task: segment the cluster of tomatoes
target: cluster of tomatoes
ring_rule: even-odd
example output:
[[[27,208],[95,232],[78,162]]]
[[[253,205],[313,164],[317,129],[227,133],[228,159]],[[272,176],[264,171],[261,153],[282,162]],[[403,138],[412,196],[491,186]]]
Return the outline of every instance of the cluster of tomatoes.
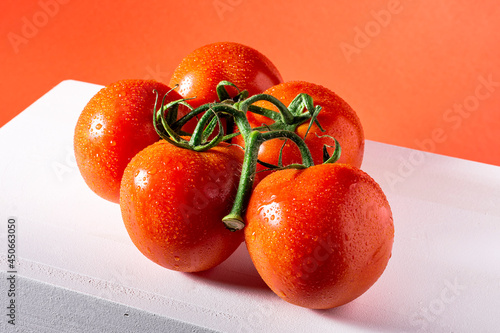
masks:
[[[284,82],[276,67],[260,52],[238,43],[216,43],[199,48],[184,58],[175,71],[168,85],[151,80],[121,80],[102,89],[86,105],[76,125],[74,141],[75,156],[80,172],[88,186],[101,197],[120,204],[124,224],[134,244],[147,257],[165,268],[185,272],[194,272],[210,269],[224,262],[244,241],[257,271],[270,288],[285,301],[308,308],[323,309],[339,306],[355,299],[371,287],[384,271],[391,255],[394,233],[391,208],[379,185],[367,174],[360,169],[364,151],[364,135],[360,121],[353,109],[335,93],[319,85],[301,81]]]

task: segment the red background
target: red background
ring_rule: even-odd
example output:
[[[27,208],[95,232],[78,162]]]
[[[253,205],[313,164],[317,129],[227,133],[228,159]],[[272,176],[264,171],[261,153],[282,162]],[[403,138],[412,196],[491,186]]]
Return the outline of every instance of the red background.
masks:
[[[1,106],[0,125],[4,124],[61,81],[71,79],[105,85],[117,80],[128,78],[153,78],[167,83],[174,69],[184,56],[197,47],[216,41],[235,41],[254,47],[267,56],[277,66],[285,80],[304,80],[321,84],[338,93],[356,110],[363,124],[367,139],[493,164],[500,165],[500,5],[497,1],[415,0],[329,1],[258,1],[254,0],[156,1],[55,0],[25,1],[3,0],[0,6],[0,71],[2,78],[0,85]]]

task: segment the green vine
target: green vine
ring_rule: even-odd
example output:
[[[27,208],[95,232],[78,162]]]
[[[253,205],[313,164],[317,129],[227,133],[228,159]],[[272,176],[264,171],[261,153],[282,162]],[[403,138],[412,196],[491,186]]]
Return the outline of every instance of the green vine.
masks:
[[[275,97],[267,94],[259,94],[248,97],[248,92],[239,90],[233,83],[226,81],[221,81],[217,87],[219,102],[206,104],[194,109],[189,104],[187,99],[181,99],[165,104],[165,96],[157,109],[158,93],[154,109],[154,127],[161,138],[179,147],[201,152],[211,149],[224,141],[228,141],[241,134],[245,145],[245,152],[240,179],[236,196],[230,213],[221,220],[229,230],[234,231],[243,229],[245,225],[243,217],[252,189],[256,173],[257,163],[261,163],[272,170],[278,170],[292,168],[298,169],[312,167],[314,163],[310,152],[303,138],[295,133],[296,127],[309,121],[306,137],[314,123],[324,132],[317,118],[321,110],[320,106],[315,105],[312,97],[304,93],[298,94],[288,107]],[[266,141],[279,138],[292,141],[298,147],[302,157],[302,163],[283,166],[282,161],[283,146],[280,151],[278,165],[268,164],[258,160],[259,147]],[[271,119],[274,123],[256,128],[252,128],[247,118],[248,111]],[[338,142],[335,138],[335,149],[331,157],[328,153],[326,144],[323,148],[324,163],[335,163],[340,156],[341,149]],[[182,128],[193,118],[197,119],[196,127],[192,133],[183,132]],[[278,112],[253,105],[259,101],[266,101],[275,106]],[[234,133],[226,133],[221,119],[226,119],[231,131],[233,122],[238,130]],[[181,118],[177,120],[178,108],[182,105],[189,108],[190,112]],[[226,88],[230,86],[237,89],[238,93],[235,97],[231,97]]]

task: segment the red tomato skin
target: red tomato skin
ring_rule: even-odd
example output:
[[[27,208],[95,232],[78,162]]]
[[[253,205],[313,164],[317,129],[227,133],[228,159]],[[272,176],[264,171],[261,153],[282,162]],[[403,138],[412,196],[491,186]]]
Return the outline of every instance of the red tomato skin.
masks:
[[[168,86],[179,85],[178,92],[185,98],[196,98],[188,101],[195,108],[201,105],[218,101],[216,86],[220,81],[225,80],[232,82],[241,90],[248,90],[250,95],[257,94],[283,81],[281,75],[276,67],[268,58],[258,51],[250,47],[235,42],[219,42],[206,45],[195,50],[184,58],[175,70]]]
[[[153,112],[156,96],[153,90],[157,90],[161,99],[168,92],[167,102],[183,98],[179,94],[164,84],[151,80],[121,80],[105,87],[92,97],[82,112],[75,127],[74,142],[74,148],[76,161],[81,174],[87,185],[97,194],[103,198],[115,203],[119,203],[119,191],[121,179],[124,169],[133,156],[144,148],[160,139],[154,128],[153,121]],[[179,116],[188,112],[187,108],[179,108]]]
[[[168,269],[185,272],[194,272],[206,270],[216,266],[229,257],[243,241],[244,236],[243,231],[231,232],[223,225],[222,218],[229,213],[236,193],[244,154],[240,148],[223,144],[204,152],[198,152],[176,147],[162,140],[146,148],[134,157],[125,170],[121,187],[120,205],[124,223],[131,239],[137,248],[152,261]]]
[[[338,163],[344,163],[360,168],[363,160],[365,143],[364,132],[361,122],[355,111],[339,96],[332,91],[320,85],[303,81],[290,81],[268,88],[264,93],[274,96],[287,106],[298,94],[303,93],[309,94],[313,98],[315,105],[321,105],[322,109],[317,119],[325,132],[321,131],[317,125],[313,124],[305,140],[311,152],[315,164],[321,164],[323,160],[323,145],[334,146],[333,139],[321,136],[327,135],[337,139],[342,150]],[[275,139],[264,142],[259,151],[259,159],[265,162],[276,165],[278,164],[279,152],[283,145],[284,141],[279,139]],[[302,162],[300,153],[296,145],[290,141],[284,146],[282,157],[283,165],[298,163]],[[273,123],[270,119],[263,116],[248,112],[247,116],[252,127]],[[297,127],[295,132],[304,139],[309,123],[309,121]],[[277,111],[275,107],[267,102],[257,102],[256,105]],[[233,142],[243,146],[243,140],[241,136],[233,138]],[[335,149],[331,147],[327,149],[331,155]],[[258,170],[262,171],[266,168],[258,164]],[[262,172],[264,176],[271,172]]]
[[[316,309],[328,309],[348,303],[361,295],[373,285],[384,271],[391,255],[394,236],[394,228],[391,209],[383,192],[371,177],[357,168],[341,164],[317,165],[303,170],[286,170],[278,171],[264,178],[256,187],[250,199],[246,215],[245,241],[252,260],[262,278],[277,295],[286,301],[299,306]]]

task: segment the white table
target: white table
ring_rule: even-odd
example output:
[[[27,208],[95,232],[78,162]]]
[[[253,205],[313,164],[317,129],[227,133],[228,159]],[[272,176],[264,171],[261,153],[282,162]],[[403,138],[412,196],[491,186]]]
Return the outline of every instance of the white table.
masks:
[[[346,306],[326,311],[315,311],[293,306],[281,300],[269,290],[258,276],[243,246],[223,264],[208,272],[193,274],[173,272],[158,266],[142,256],[130,241],[121,220],[119,206],[101,199],[87,188],[76,167],[72,150],[73,130],[82,108],[101,86],[69,80],[59,84],[0,130],[0,310],[1,331],[14,331],[8,317],[10,300],[15,299],[15,327],[20,332],[199,332],[211,331],[232,332],[419,332],[500,332],[500,171],[498,167],[367,141],[363,169],[379,182],[390,201],[394,216],[395,240],[392,257],[384,274],[368,292]],[[8,249],[7,236],[10,217],[15,219],[16,232],[15,297],[9,297]]]

